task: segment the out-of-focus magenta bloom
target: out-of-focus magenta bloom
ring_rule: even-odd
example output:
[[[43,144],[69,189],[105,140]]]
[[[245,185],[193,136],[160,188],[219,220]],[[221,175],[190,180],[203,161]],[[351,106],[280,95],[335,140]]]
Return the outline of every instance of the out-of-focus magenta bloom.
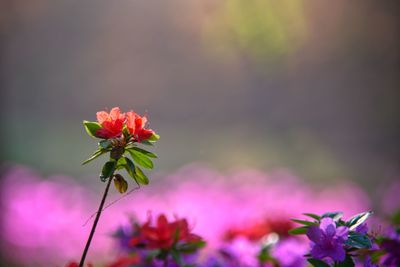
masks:
[[[225,255],[229,255],[228,259],[231,258],[236,265],[232,266],[249,267],[258,266],[258,261],[257,256],[260,251],[260,244],[251,241],[243,237],[238,237],[228,243],[225,243],[222,250]]]
[[[330,258],[335,261],[343,261],[345,258],[345,254],[344,243],[348,238],[348,227],[343,226],[337,227],[333,219],[328,217],[329,218],[323,218],[319,226],[310,226],[307,232],[307,236],[312,242],[312,246],[311,253],[312,257],[319,259]]]
[[[154,134],[154,131],[150,129],[146,129],[147,119],[145,116],[141,116],[132,111],[126,113],[126,117],[127,119],[126,124],[128,129],[130,133],[137,142],[139,142],[147,140]]]
[[[279,266],[284,267],[301,267],[306,266],[306,260],[304,256],[307,252],[307,245],[303,242],[297,239],[293,238],[287,238],[282,240],[281,240],[276,244],[271,253],[274,258],[279,262]]]
[[[244,224],[250,226],[255,222],[261,222],[267,218],[296,218],[302,210],[318,214],[330,210],[341,210],[348,214],[358,213],[370,209],[369,200],[364,192],[354,184],[346,183],[330,186],[319,190],[286,171],[278,171],[267,173],[254,170],[244,170],[224,174],[204,166],[194,164],[185,167],[171,174],[154,179],[154,186],[143,188],[115,203],[113,207],[105,210],[91,249],[91,256],[88,260],[94,263],[108,261],[116,257],[112,234],[120,225],[128,223],[127,213],[132,214],[132,203],[146,203],[146,205],[134,205],[135,215],[138,221],[146,221],[149,210],[156,214],[164,213],[173,214],[190,218],[189,225],[195,225],[197,231],[207,242],[207,249],[217,249],[225,242],[221,239],[228,229],[241,229]],[[0,232],[2,253],[12,262],[16,262],[23,266],[56,266],[61,262],[79,258],[82,252],[82,247],[90,230],[91,221],[85,227],[81,227],[94,212],[93,208],[98,200],[98,193],[102,192],[103,188],[88,188],[71,177],[61,176],[42,177],[30,169],[18,165],[4,172],[0,182],[2,215]],[[174,191],[164,189],[171,184],[175,184]],[[90,181],[92,177],[82,177],[81,182]],[[110,195],[110,202],[118,198],[114,195]],[[164,185],[163,181],[168,181],[168,185]]]
[[[117,107],[115,107],[111,109],[110,114],[105,111],[101,111],[96,113],[97,119],[99,123],[102,127],[96,131],[96,136],[100,138],[107,139],[120,137],[122,134],[122,132],[125,120],[125,114],[120,112],[120,109]]]

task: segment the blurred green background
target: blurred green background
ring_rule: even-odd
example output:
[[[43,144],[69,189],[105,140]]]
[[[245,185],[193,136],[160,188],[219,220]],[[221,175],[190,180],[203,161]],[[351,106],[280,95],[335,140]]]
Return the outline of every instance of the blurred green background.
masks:
[[[343,0],[331,1],[275,0],[170,0],[125,0],[113,1],[105,0],[69,1],[32,0],[1,1],[1,71],[2,161],[30,165],[45,174],[64,173],[80,177],[98,172],[101,162],[86,166],[79,165],[95,148],[95,141],[86,136],[81,120],[94,120],[96,111],[119,106],[124,110],[133,109],[141,114],[147,112],[151,125],[162,137],[155,150],[160,156],[156,164],[159,172],[169,172],[191,162],[204,162],[220,170],[254,167],[264,170],[288,168],[305,178],[315,181],[330,182],[336,179],[353,179],[371,190],[377,181],[384,183],[399,177],[400,150],[399,95],[400,75],[399,6],[397,1]]]

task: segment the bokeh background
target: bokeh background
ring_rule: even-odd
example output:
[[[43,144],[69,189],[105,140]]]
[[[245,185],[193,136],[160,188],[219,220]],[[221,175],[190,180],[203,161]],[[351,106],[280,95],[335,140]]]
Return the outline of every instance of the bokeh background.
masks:
[[[389,186],[400,176],[400,104],[400,48],[399,5],[397,1],[345,0],[330,1],[304,0],[169,0],[117,0],[56,1],[44,0],[5,0],[0,3],[1,59],[1,147],[2,177],[17,165],[27,168],[48,180],[54,175],[64,175],[90,192],[101,192],[103,186],[95,177],[101,165],[101,160],[85,167],[80,164],[96,147],[96,141],[85,135],[81,120],[94,120],[96,111],[119,106],[124,110],[132,109],[149,117],[150,126],[162,136],[154,151],[159,155],[153,181],[164,190],[173,190],[175,185],[164,178],[185,166],[195,163],[223,174],[249,169],[267,173],[277,170],[286,170],[313,184],[327,187],[339,182],[356,184],[370,197],[372,209],[378,207],[382,196],[377,189]],[[9,202],[2,197],[3,208]],[[95,210],[96,202],[87,211]]]

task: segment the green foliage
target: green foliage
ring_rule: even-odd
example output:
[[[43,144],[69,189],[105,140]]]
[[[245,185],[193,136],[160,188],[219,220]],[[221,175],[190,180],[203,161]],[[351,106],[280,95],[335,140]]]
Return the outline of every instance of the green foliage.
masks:
[[[106,162],[103,166],[100,176],[101,181],[104,182],[110,177],[112,176],[116,168],[117,164],[117,162],[113,160],[109,160],[111,161]]]
[[[320,221],[321,217],[318,215],[311,213],[303,213],[303,215],[310,217],[318,221]]]
[[[288,231],[289,234],[296,235],[306,234],[308,229],[308,227],[307,226],[303,226],[303,227],[294,228]]]
[[[340,262],[336,265],[339,267],[354,267],[355,265],[355,264],[351,256],[352,255],[347,254],[345,260],[341,262]]]
[[[90,162],[107,152],[108,151],[101,149],[96,150],[88,159],[86,159],[83,163],[82,161],[82,165],[84,165]]]
[[[95,139],[96,135],[96,131],[100,129],[101,127],[101,125],[100,124],[96,122],[92,122],[88,121],[84,120],[86,121],[83,121],[84,127],[89,136],[94,137]]]
[[[122,158],[125,159],[126,164],[124,166],[129,175],[133,178],[135,178],[136,172],[134,163],[128,158],[126,157]]]
[[[371,214],[372,216],[372,212],[368,211],[369,212],[364,212],[356,215],[350,218],[346,224],[350,229],[351,230],[355,229],[358,226],[368,219]]]
[[[146,150],[142,149],[138,147],[128,147],[127,150],[132,150],[136,152],[134,153],[140,153],[150,158],[157,158],[157,155],[153,153]]]
[[[317,225],[317,222],[312,222],[304,220],[292,219],[291,220],[291,221],[304,225],[308,226]]]
[[[326,213],[325,213],[320,217],[324,218],[329,217],[336,221],[337,221],[343,216],[343,212],[328,212]]]
[[[126,192],[128,188],[128,184],[125,179],[124,179],[122,175],[118,174],[117,173],[114,177],[114,183],[115,187],[121,194]]]
[[[154,146],[154,143],[147,140],[144,140],[139,143],[145,145],[150,146]]]
[[[148,140],[148,141],[153,142],[154,142],[160,139],[160,136],[158,134],[154,133],[153,134]]]
[[[149,180],[148,178],[139,167],[135,166],[135,173],[136,173],[135,177],[136,181],[140,184],[146,185],[149,184]]]
[[[130,154],[133,160],[139,165],[147,169],[152,169],[153,167],[153,163],[148,157],[148,156],[143,153],[136,150],[131,149],[127,149]]]
[[[98,146],[104,149],[108,149],[111,148],[112,144],[111,140],[107,139],[105,140],[101,140],[98,144],[100,145]]]
[[[400,226],[400,209],[398,210],[392,215],[390,219],[393,224],[398,226],[399,224]]]
[[[313,258],[309,258],[311,259],[307,259],[307,260],[312,266],[317,267],[331,267],[328,264],[321,260]]]
[[[356,232],[351,231],[349,234],[348,239],[345,244],[355,248],[360,248],[360,249],[364,248],[368,249],[372,247],[372,244],[370,239],[365,234],[361,234]]]

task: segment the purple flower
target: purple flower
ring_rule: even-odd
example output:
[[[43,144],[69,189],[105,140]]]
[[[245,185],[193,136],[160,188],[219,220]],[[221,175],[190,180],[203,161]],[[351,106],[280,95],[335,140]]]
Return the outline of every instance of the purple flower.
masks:
[[[304,256],[307,252],[307,247],[305,243],[293,238],[288,238],[278,242],[278,244],[273,248],[272,252],[272,256],[279,262],[280,266],[285,267],[301,267],[306,266],[306,261]]]
[[[367,234],[368,230],[368,227],[366,223],[364,223],[360,224],[360,225],[356,227],[355,232],[362,234]]]
[[[310,226],[307,232],[307,236],[312,242],[312,246],[311,253],[312,257],[319,259],[330,258],[335,261],[343,261],[346,255],[343,246],[348,237],[348,227],[343,226],[337,227],[333,219],[328,217],[322,219],[319,226]]]
[[[388,237],[382,242],[381,246],[387,253],[383,258],[383,262],[384,266],[399,266],[400,264],[400,234],[394,229],[390,229],[390,231]]]
[[[364,260],[364,267],[377,267],[379,266],[373,263],[370,255],[367,255]]]

